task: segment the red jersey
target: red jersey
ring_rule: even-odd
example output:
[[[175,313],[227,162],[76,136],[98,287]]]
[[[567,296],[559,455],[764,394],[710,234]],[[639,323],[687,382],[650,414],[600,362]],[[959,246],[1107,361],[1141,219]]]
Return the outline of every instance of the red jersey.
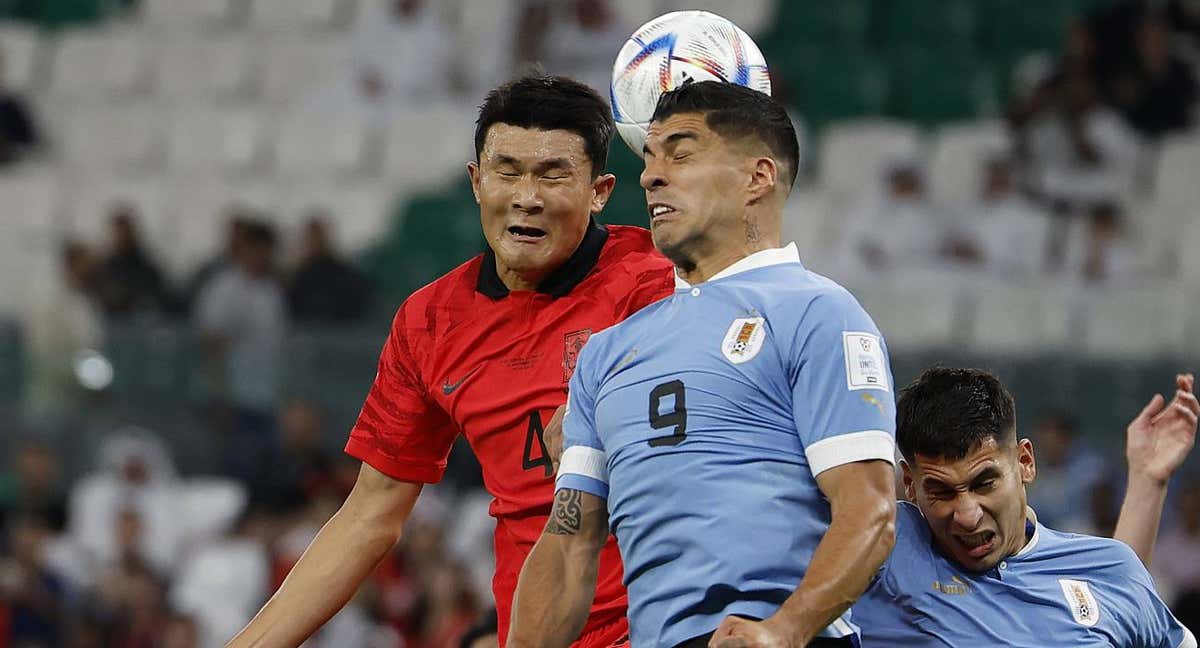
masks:
[[[514,590],[524,561],[544,528],[553,501],[553,470],[543,439],[543,428],[566,399],[566,390],[580,350],[591,334],[618,323],[645,306],[671,294],[675,282],[671,264],[654,249],[648,230],[624,226],[603,227],[593,222],[573,256],[534,291],[509,291],[497,275],[494,256],[490,249],[413,294],[400,307],[380,357],[378,373],[347,444],[346,452],[399,481],[437,483],[442,477],[456,436],[464,434],[481,464],[485,486],[494,498],[489,512],[497,519],[495,535],[496,571],[493,582],[501,645],[505,644]],[[596,595],[584,635],[624,622],[626,596],[622,583],[623,571],[615,541],[610,537],[601,554]]]

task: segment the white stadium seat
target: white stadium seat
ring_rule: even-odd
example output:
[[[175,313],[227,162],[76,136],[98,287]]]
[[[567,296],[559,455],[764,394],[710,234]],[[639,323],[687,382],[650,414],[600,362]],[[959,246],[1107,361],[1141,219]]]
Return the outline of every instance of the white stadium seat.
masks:
[[[1200,161],[1200,136],[1192,134],[1167,138],[1161,147],[1155,176],[1154,189],[1160,198],[1170,202],[1195,204],[1200,198],[1200,183],[1196,182]],[[1194,210],[1189,217],[1194,218]]]
[[[519,6],[519,2],[479,2],[475,0],[458,0],[458,21],[454,49],[457,58],[456,65],[465,73],[468,92],[479,97],[510,75],[512,62],[513,39]],[[360,11],[360,20],[370,15],[371,11]],[[379,0],[365,0],[370,2]]]
[[[360,250],[379,240],[387,231],[396,197],[390,187],[377,181],[336,184],[315,184],[305,183],[290,189],[284,193],[280,224],[294,233],[298,232],[316,210],[326,212],[331,219],[330,226],[336,245],[342,250]]]
[[[316,88],[326,84],[337,74],[344,72],[348,61],[348,50],[345,43],[338,39],[287,36],[274,38],[266,43],[262,71],[262,97],[271,103],[282,104],[290,103]]]
[[[71,236],[106,249],[110,244],[110,211],[119,204],[128,204],[136,208],[138,228],[145,244],[156,259],[165,258],[174,248],[175,225],[167,203],[163,184],[157,180],[149,178],[132,179],[122,176],[103,173],[84,177],[67,188],[72,203],[67,212],[66,227]]]
[[[978,196],[984,163],[992,156],[1007,153],[1009,148],[1008,134],[1002,123],[990,120],[949,125],[940,129],[934,134],[930,147],[928,174],[928,185],[932,198],[941,204],[961,205],[969,202]]]
[[[206,102],[235,99],[248,94],[254,78],[251,51],[246,40],[237,36],[224,35],[205,37],[196,36],[166,39],[158,45],[155,60],[158,97],[171,101]]]
[[[465,163],[474,158],[473,125],[476,118],[475,110],[468,105],[443,105],[411,110],[397,115],[389,121],[389,131],[384,153],[384,178],[401,186],[421,186],[443,183],[447,177],[465,174]]]
[[[332,176],[349,177],[365,173],[370,159],[372,137],[366,119],[358,113],[318,111],[300,111],[284,117],[277,136],[275,161],[277,174],[284,177],[327,177]]]
[[[51,93],[69,99],[92,97],[127,98],[144,91],[148,80],[145,42],[132,31],[73,30],[58,38],[50,87]]]
[[[1200,218],[1187,225],[1181,236],[1179,262],[1182,279],[1193,284],[1200,282]]]
[[[187,174],[173,179],[168,186],[168,201],[172,208],[176,225],[177,246],[171,255],[164,261],[175,276],[182,277],[224,249],[229,210],[234,207],[242,206],[262,211],[268,218],[279,212],[281,204],[278,188],[274,184],[233,182],[219,176]]]
[[[34,303],[38,295],[53,287],[58,255],[58,246],[61,234],[59,188],[58,175],[53,169],[37,167],[20,169],[0,175],[0,315],[18,315]]]
[[[923,275],[910,278],[903,275],[894,275],[875,281],[858,281],[847,285],[876,323],[892,351],[903,350],[918,350],[945,347],[956,342],[957,322],[958,289],[951,277],[939,278]]]
[[[827,129],[820,142],[821,152],[819,157],[821,185],[823,189],[839,194],[859,194],[866,189],[880,186],[885,163],[900,159],[917,159],[922,152],[922,142],[919,130],[911,124],[883,119],[863,119],[836,123]]]
[[[36,29],[22,25],[7,23],[0,23],[0,51],[3,57],[4,70],[0,70],[4,79],[4,85],[12,90],[25,91],[33,88],[38,80],[39,68],[40,41]]]
[[[168,137],[167,150],[168,167],[174,172],[191,171],[236,174],[255,173],[263,164],[266,137],[264,126],[257,113],[249,109],[186,108],[178,111],[172,116]]]
[[[1072,338],[1071,321],[1072,308],[1071,293],[1065,286],[1057,286],[1048,281],[1030,285],[1017,285],[1004,281],[986,280],[966,292],[973,303],[970,333],[970,345],[973,350],[996,354],[1023,354],[1068,347]]]
[[[346,0],[251,0],[250,11],[250,22],[254,27],[269,29],[306,29],[313,30],[328,29],[345,23],[349,16],[350,6]]]
[[[155,27],[170,27],[203,28],[224,26],[237,16],[237,10],[243,4],[241,0],[141,0],[141,18]]]
[[[1084,351],[1092,355],[1113,358],[1137,358],[1178,352],[1183,348],[1186,304],[1184,298],[1187,293],[1184,285],[1171,283],[1166,285],[1119,288],[1095,288],[1085,291]]]
[[[162,122],[153,106],[143,104],[127,105],[85,105],[71,111],[57,142],[68,164],[76,168],[108,168],[130,171],[142,171],[152,169],[161,159],[162,141]]]

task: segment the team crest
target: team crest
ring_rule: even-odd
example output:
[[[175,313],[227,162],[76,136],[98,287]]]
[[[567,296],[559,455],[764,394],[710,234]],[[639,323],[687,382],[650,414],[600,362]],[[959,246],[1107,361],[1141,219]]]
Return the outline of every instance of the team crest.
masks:
[[[739,364],[746,362],[754,358],[761,350],[765,337],[765,321],[763,317],[736,318],[729,328],[723,340],[721,349],[724,356],[732,363]]]
[[[1090,590],[1089,584],[1085,581],[1066,579],[1059,579],[1060,584],[1068,607],[1075,621],[1081,625],[1088,627],[1096,626],[1100,618],[1100,609],[1096,600]]]
[[[590,337],[591,333],[591,329],[583,329],[578,331],[567,333],[564,339],[563,372],[563,383],[569,383],[575,369],[580,352]]]

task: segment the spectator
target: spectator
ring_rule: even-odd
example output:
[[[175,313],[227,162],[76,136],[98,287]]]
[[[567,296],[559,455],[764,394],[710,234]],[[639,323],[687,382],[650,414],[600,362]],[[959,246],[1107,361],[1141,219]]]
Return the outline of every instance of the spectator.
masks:
[[[569,0],[565,2],[548,2],[544,0],[534,0],[525,6],[518,36],[520,47],[519,56],[523,64],[539,62],[549,73],[568,76],[580,80],[605,94],[610,83],[612,72],[612,63],[633,27],[622,24],[608,0]]]
[[[982,251],[982,256],[989,272],[1005,276],[1032,276],[1044,269],[1049,241],[1049,220],[1046,213],[1016,190],[1015,170],[1011,159],[1000,156],[991,158],[984,164],[978,201],[968,209],[967,221],[974,230],[972,237]]]
[[[366,279],[363,275],[335,254],[329,232],[329,219],[323,214],[318,213],[309,219],[304,231],[302,258],[290,281],[288,297],[292,318],[298,323],[344,323],[359,319],[364,315],[370,302]]]
[[[41,441],[30,439],[20,444],[13,456],[12,470],[0,476],[0,529],[6,519],[16,516],[27,515],[43,521],[55,532],[64,530],[66,517],[66,498],[60,478],[60,469],[58,457],[49,445]]]
[[[211,279],[225,269],[234,265],[244,238],[247,225],[260,216],[255,210],[243,205],[234,205],[226,210],[226,232],[224,249],[203,264],[187,282],[186,296],[189,306],[194,305],[202,289],[209,284]]]
[[[359,20],[351,37],[349,69],[335,87],[321,92],[317,98],[319,107],[324,104],[336,109],[347,108],[382,122],[397,109],[441,101],[449,96],[453,77],[453,37],[444,24],[438,10],[439,3],[422,0],[379,0],[366,9],[367,15]]]
[[[1115,104],[1132,127],[1146,137],[1157,138],[1174,131],[1186,130],[1192,124],[1192,113],[1197,97],[1197,84],[1191,68],[1187,62],[1172,54],[1169,25],[1157,16],[1146,16],[1140,21],[1135,36],[1135,56],[1117,74],[1110,91]]]
[[[1200,480],[1194,478],[1191,483],[1176,491],[1179,497],[1176,503],[1178,513],[1174,525],[1162,533],[1157,545],[1153,565],[1157,583],[1164,588],[1178,592],[1193,590],[1200,591]]]
[[[43,421],[67,418],[79,412],[87,401],[87,392],[76,378],[74,364],[80,353],[90,349],[97,349],[102,341],[102,324],[95,303],[95,258],[86,247],[76,242],[66,242],[61,249],[59,283],[30,314],[24,329],[28,345],[29,383],[25,392],[27,413],[35,420]]]
[[[197,306],[197,321],[209,358],[219,406],[230,411],[232,418],[226,431],[233,435],[227,441],[225,456],[228,471],[256,490],[263,478],[261,466],[273,464],[276,452],[274,416],[280,394],[283,344],[287,331],[287,314],[282,285],[275,273],[275,230],[268,225],[256,221],[245,224],[233,265],[219,272],[201,292]]]
[[[11,526],[10,540],[12,559],[0,560],[0,611],[8,607],[8,645],[36,648],[51,648],[61,644],[65,599],[64,583],[45,565],[45,550],[50,538],[51,530],[44,520],[34,516],[21,516]]]
[[[6,68],[4,51],[0,48],[0,167],[16,162],[40,141],[40,136],[31,113],[23,99],[14,92],[7,88],[5,76]]]
[[[295,400],[288,403],[279,414],[279,453],[276,464],[264,470],[270,477],[263,482],[269,485],[258,495],[267,501],[283,505],[303,501],[326,488],[336,488],[331,458],[323,446],[326,439],[326,429],[322,413],[316,405],[307,401]]]
[[[1101,456],[1086,440],[1079,438],[1074,423],[1066,413],[1052,412],[1042,416],[1035,424],[1033,436],[1038,460],[1037,480],[1028,487],[1028,500],[1042,522],[1048,526],[1068,531],[1084,528],[1091,524],[1091,505],[1093,492],[1098,484],[1108,478],[1107,465]]]
[[[1132,277],[1136,271],[1134,246],[1128,235],[1123,213],[1117,203],[1103,202],[1092,207],[1083,221],[1068,231],[1065,265],[1067,276],[1095,284],[1107,283],[1111,284]]]
[[[966,259],[978,257],[977,252],[961,242],[948,228],[945,216],[930,202],[921,170],[914,161],[901,161],[889,165],[885,173],[886,185],[882,196],[866,199],[848,219],[841,261],[849,274],[863,268],[879,271],[901,267],[921,267],[935,265],[944,259],[956,257]]]
[[[161,311],[168,303],[162,275],[159,269],[144,249],[137,226],[137,209],[132,204],[118,203],[110,212],[111,249],[100,270],[100,299],[106,314],[112,317],[124,317],[141,312]]]

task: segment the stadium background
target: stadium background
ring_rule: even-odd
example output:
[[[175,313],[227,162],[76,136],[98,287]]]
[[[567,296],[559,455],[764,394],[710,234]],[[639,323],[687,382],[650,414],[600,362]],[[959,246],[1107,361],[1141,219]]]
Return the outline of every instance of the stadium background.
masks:
[[[1200,60],[1200,2],[1091,0],[695,0],[0,0],[0,523],[0,646],[218,646],[254,612],[351,486],[357,466],[338,453],[371,380],[390,315],[408,293],[482,249],[477,213],[462,166],[472,153],[473,111],[486,90],[530,61],[603,87],[617,49],[638,24],[669,9],[717,10],[751,32],[766,54],[776,89],[802,128],[804,167],[784,225],[808,264],[851,286],[889,339],[900,385],[930,363],[978,365],[997,370],[1017,396],[1022,432],[1035,436],[1041,463],[1034,503],[1051,525],[1101,533],[1110,530],[1121,490],[1123,428],[1154,392],[1169,392],[1175,371],[1196,367],[1200,264],[1200,133],[1193,127]],[[447,482],[425,492],[406,537],[352,604],[311,644],[319,646],[450,646],[487,609],[491,526],[470,451],[457,448]],[[1193,457],[1174,485],[1155,575],[1185,623],[1200,631],[1200,463]],[[619,185],[602,221],[644,225],[638,160],[618,141],[609,159]],[[211,288],[232,266],[255,275],[255,282]],[[327,223],[333,245],[323,248],[314,218]],[[247,466],[245,448],[262,450]]]

